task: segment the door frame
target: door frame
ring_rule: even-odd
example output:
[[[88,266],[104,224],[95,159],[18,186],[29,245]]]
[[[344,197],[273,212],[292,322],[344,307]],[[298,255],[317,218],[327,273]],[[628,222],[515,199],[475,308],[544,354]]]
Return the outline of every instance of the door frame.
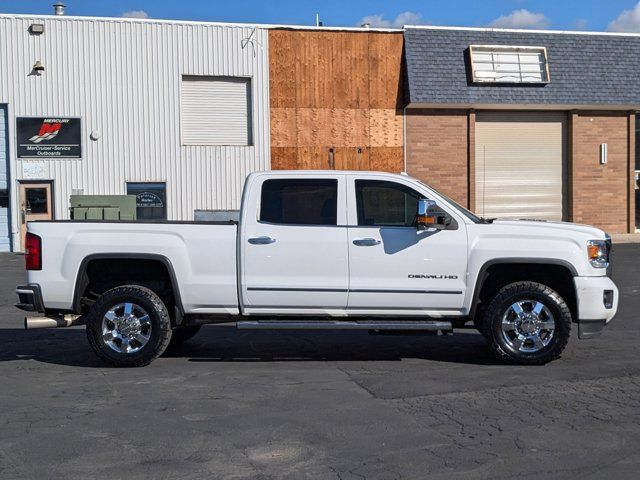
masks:
[[[11,165],[10,146],[9,103],[0,103],[0,122],[4,122],[5,128],[4,143],[5,164],[0,163],[0,168],[4,170],[6,174],[7,199],[8,203],[7,210],[7,231],[9,243],[9,251],[12,252],[16,251],[15,244],[13,237],[13,205],[12,198],[14,194],[13,190]]]
[[[19,240],[17,244],[22,252],[23,250],[22,225],[22,186],[27,185],[48,184],[50,189],[51,207],[50,212],[51,220],[55,220],[55,187],[53,179],[26,179],[28,180],[18,179],[17,182],[18,187],[17,190],[18,209],[17,216],[19,228]]]

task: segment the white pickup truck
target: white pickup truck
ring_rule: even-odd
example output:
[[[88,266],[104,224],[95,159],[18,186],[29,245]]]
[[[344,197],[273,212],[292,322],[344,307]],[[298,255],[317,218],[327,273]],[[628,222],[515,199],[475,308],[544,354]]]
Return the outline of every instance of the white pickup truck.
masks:
[[[581,339],[597,335],[616,313],[619,291],[608,275],[611,241],[603,231],[589,226],[541,221],[506,221],[481,219],[440,193],[410,176],[371,172],[277,171],[251,174],[245,183],[239,222],[217,223],[170,222],[156,223],[69,221],[32,222],[28,226],[26,260],[29,283],[17,288],[20,308],[43,314],[25,318],[26,328],[53,327],[85,324],[89,343],[99,357],[116,366],[143,366],[162,354],[170,342],[182,342],[195,335],[203,323],[235,323],[239,329],[360,329],[377,332],[392,331],[452,332],[454,328],[478,328],[498,357],[514,363],[541,364],[559,357],[569,339],[572,323],[577,323]]]

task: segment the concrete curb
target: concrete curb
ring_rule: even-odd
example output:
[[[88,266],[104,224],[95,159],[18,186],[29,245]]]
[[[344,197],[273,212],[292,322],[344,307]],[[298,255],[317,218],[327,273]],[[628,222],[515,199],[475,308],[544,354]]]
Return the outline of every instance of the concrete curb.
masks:
[[[640,243],[640,233],[634,233],[630,234],[611,234],[612,242],[615,244],[636,243]]]

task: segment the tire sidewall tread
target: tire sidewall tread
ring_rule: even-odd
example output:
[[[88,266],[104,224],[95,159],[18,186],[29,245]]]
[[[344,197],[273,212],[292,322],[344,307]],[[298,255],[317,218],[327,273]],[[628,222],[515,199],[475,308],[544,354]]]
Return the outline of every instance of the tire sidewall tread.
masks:
[[[509,363],[525,365],[543,365],[559,357],[566,346],[570,337],[572,318],[570,309],[562,297],[550,287],[540,283],[529,281],[522,281],[507,285],[500,290],[489,303],[483,319],[483,328],[487,334],[492,352],[501,360]],[[516,301],[524,298],[542,301],[546,307],[550,309],[554,316],[555,324],[554,336],[550,344],[537,352],[531,353],[517,353],[512,351],[505,346],[501,326],[502,318],[507,308]]]
[[[86,330],[87,338],[91,347],[98,357],[110,365],[117,367],[138,367],[148,365],[165,351],[171,339],[172,330],[170,317],[165,305],[156,293],[149,289],[138,285],[122,285],[109,290],[100,296],[92,306],[86,318]],[[116,304],[125,302],[136,303],[146,310],[151,319],[152,324],[151,337],[149,341],[140,351],[133,354],[120,354],[112,350],[102,339],[102,321],[107,310]]]

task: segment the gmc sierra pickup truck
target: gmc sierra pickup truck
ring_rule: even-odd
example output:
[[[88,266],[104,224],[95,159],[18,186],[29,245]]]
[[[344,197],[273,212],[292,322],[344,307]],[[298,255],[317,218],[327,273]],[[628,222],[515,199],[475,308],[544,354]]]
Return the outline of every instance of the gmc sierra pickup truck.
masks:
[[[57,221],[29,223],[25,253],[28,283],[17,288],[20,308],[42,314],[25,318],[27,329],[85,324],[90,346],[101,359],[115,366],[144,366],[162,354],[169,344],[187,341],[205,323],[234,323],[240,329],[359,329],[377,332],[394,331],[452,332],[456,328],[477,328],[500,359],[521,364],[543,364],[558,357],[566,346],[574,322],[582,339],[597,335],[616,313],[619,291],[609,277],[611,239],[601,230],[588,226],[548,221],[505,221],[480,218],[437,191],[409,176],[372,172],[276,171],[249,175],[244,188],[239,222],[215,223],[173,222],[151,223],[92,221]]]

